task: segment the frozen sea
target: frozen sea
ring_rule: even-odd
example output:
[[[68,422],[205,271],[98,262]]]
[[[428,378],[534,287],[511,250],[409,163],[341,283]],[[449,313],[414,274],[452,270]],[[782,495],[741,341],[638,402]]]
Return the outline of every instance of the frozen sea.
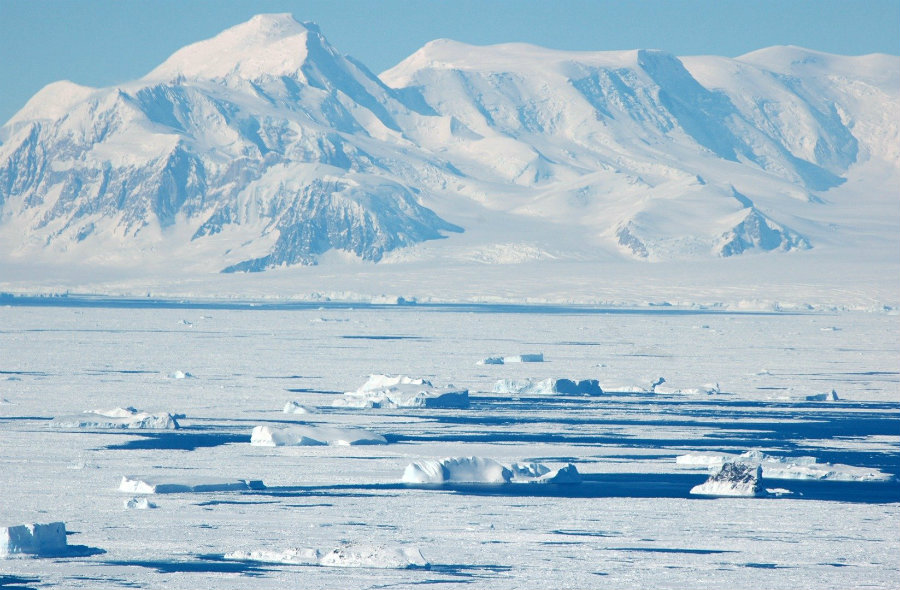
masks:
[[[64,521],[71,551],[62,555],[0,558],[0,587],[181,588],[451,588],[692,588],[704,585],[732,588],[897,588],[900,573],[900,316],[883,313],[730,313],[662,308],[634,310],[575,307],[264,305],[58,299],[18,301],[0,310],[0,526]],[[764,498],[701,498],[688,492],[708,477],[706,469],[676,464],[676,456],[699,451],[739,454],[753,449],[781,457],[813,456],[817,461],[895,476],[887,481],[764,479],[765,487],[781,491]],[[535,461],[556,468],[572,463],[584,477],[581,484],[457,484],[414,486],[401,483],[404,468],[413,461],[472,455],[506,463]],[[377,373],[407,375],[469,390],[471,406],[466,409],[333,407],[333,402]],[[387,445],[262,447],[249,444],[255,425],[284,426],[294,423],[365,428],[387,438]],[[291,549],[350,552],[359,547],[418,550],[429,565],[398,569],[374,558],[334,567],[225,557],[282,554]],[[128,406],[178,415],[179,430],[123,430],[49,427],[53,418]],[[125,508],[136,495],[117,490],[123,475],[199,481],[203,478],[262,480],[264,489],[146,495],[148,510]],[[597,379],[606,393],[595,396],[491,394],[498,379]],[[542,353],[545,362],[478,365],[482,358]],[[295,401],[315,413],[282,413],[288,401]],[[667,393],[641,391],[663,376]],[[809,401],[806,397],[833,391],[839,400]]]

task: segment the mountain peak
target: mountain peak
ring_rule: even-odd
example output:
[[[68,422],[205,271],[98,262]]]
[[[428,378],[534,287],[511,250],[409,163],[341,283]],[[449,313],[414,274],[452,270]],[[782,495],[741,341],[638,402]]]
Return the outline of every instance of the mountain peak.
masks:
[[[300,23],[287,13],[275,14],[259,14],[247,21],[230,28],[209,39],[189,45],[175,52],[162,64],[148,74],[146,78],[169,79],[179,77],[209,79],[222,78],[234,75],[244,78],[252,79],[265,74],[274,76],[291,74],[299,70],[307,56],[307,40],[310,34],[321,38],[319,27],[312,22]]]

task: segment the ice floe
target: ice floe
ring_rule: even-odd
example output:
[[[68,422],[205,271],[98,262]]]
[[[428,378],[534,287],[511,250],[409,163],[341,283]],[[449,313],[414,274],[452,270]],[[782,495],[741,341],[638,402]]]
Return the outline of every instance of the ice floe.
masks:
[[[287,426],[265,425],[256,426],[251,433],[251,444],[259,446],[307,446],[330,445],[344,446],[359,445],[386,444],[387,440],[383,436],[361,428],[351,427],[336,427],[305,424]]]
[[[717,472],[711,475],[707,481],[702,484],[693,487],[689,492],[694,495],[717,496],[733,496],[756,497],[767,494],[760,484],[761,474],[761,469],[759,465],[749,465],[737,462],[724,463]]]
[[[179,425],[174,415],[167,413],[152,414],[140,411],[132,407],[103,410],[88,410],[81,414],[56,417],[50,421],[49,426],[55,428],[113,429],[177,429]]]
[[[550,378],[540,380],[528,379],[502,379],[497,381],[492,388],[492,393],[504,393],[520,395],[600,395],[604,392],[596,379],[588,379],[576,381],[564,378],[560,379]]]
[[[402,478],[403,483],[418,484],[473,483],[506,484],[504,483],[579,483],[581,479],[575,466],[571,464],[557,470],[553,470],[542,464],[535,463],[523,464],[515,463],[508,467],[491,458],[474,457],[451,457],[440,460],[425,460],[412,463],[405,468]]]
[[[405,546],[366,545],[347,543],[328,551],[312,548],[296,548],[281,550],[267,550],[237,551],[225,554],[223,558],[227,560],[300,565],[314,565],[330,567],[346,567],[392,569],[427,568],[430,564],[423,556],[418,548]]]
[[[512,363],[531,363],[544,362],[543,353],[536,353],[532,354],[523,354],[511,356],[494,356],[488,357],[477,362],[478,365],[500,365]]]
[[[400,408],[415,407],[438,408],[469,408],[468,390],[449,386],[441,388],[433,386],[430,381],[420,378],[413,378],[403,375],[372,374],[366,382],[355,391],[345,392],[342,398],[334,401],[333,405],[339,407],[368,408]]]
[[[839,464],[819,463],[814,456],[781,457],[766,454],[758,450],[751,450],[739,455],[711,452],[694,452],[676,457],[676,463],[683,466],[717,468],[729,462],[739,462],[750,465],[757,465],[761,467],[763,476],[767,479],[783,479],[850,481],[891,481],[895,476],[876,469]]]
[[[175,370],[175,371],[168,374],[166,378],[173,379],[177,379],[175,380],[182,379],[192,378],[195,376],[189,372],[179,370]]]
[[[0,558],[18,554],[43,555],[60,555],[66,553],[67,549],[66,529],[64,522],[54,522],[46,524],[28,524],[5,527],[0,527]]]
[[[136,494],[158,494],[204,492],[241,491],[266,489],[261,480],[232,479],[208,477],[196,477],[173,474],[172,475],[138,476],[123,476],[118,489],[121,492]]]

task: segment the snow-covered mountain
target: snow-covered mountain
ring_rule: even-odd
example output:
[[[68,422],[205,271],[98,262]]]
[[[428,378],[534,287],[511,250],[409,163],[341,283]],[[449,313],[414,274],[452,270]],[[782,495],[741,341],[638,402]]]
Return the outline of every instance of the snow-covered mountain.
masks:
[[[140,80],[97,90],[62,81],[44,88],[0,130],[0,251],[5,258],[68,257],[83,264],[130,265],[155,257],[171,259],[196,270],[257,271],[284,265],[312,264],[331,249],[373,262],[434,258],[503,262],[545,258],[631,257],[653,261],[733,256],[753,252],[816,249],[846,218],[847,199],[886,200],[900,170],[900,59],[890,56],[841,57],[790,47],[769,48],[737,58],[675,56],[656,50],[587,53],[557,51],[519,44],[477,47],[446,40],[433,41],[379,77],[331,46],[316,26],[285,15],[260,15],[209,40],[186,46]],[[854,184],[854,170],[879,175],[874,197],[871,183]],[[859,218],[852,229],[861,236],[871,219]]]

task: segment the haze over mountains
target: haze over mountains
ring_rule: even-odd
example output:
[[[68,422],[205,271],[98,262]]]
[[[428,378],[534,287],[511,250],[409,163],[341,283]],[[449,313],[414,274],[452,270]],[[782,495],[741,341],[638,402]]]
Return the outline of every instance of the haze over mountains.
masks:
[[[185,47],[140,80],[97,90],[62,81],[45,87],[0,130],[0,256],[10,264],[66,263],[88,270],[174,264],[188,273],[259,271],[297,265],[343,266],[348,258],[391,265],[426,264],[492,265],[530,262],[651,263],[754,257],[795,260],[819,250],[847,260],[871,257],[894,265],[900,162],[900,57],[882,55],[843,57],[791,47],[771,47],[734,59],[711,56],[679,58],[658,50],[585,53],[558,51],[520,44],[477,47],[446,40],[433,41],[379,77],[329,44],[315,25],[298,23],[290,15],[260,15],[211,39]]]

